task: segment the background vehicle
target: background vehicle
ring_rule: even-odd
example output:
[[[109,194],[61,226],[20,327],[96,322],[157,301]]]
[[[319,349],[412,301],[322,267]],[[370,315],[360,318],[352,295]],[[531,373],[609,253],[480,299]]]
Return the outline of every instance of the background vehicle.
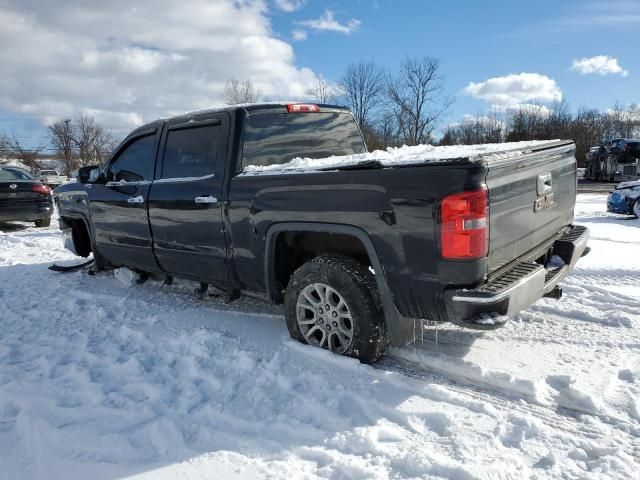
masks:
[[[53,212],[53,202],[50,188],[34,178],[31,174],[17,167],[0,166],[0,221],[33,221],[37,227],[49,226]]]
[[[607,211],[627,215],[633,215],[637,218],[640,218],[640,179],[639,181],[623,182],[616,186],[615,190],[608,195],[607,202]]]
[[[640,173],[640,140],[618,138],[611,141],[598,147],[591,147],[586,156],[586,178],[591,180],[600,181],[612,181],[635,180]]]
[[[627,180],[635,180],[640,173],[639,167],[640,159],[640,140],[628,139],[617,139],[612,141],[609,151],[611,157],[614,164],[614,180],[622,181]]]
[[[413,339],[415,319],[452,322],[478,329],[496,328],[544,295],[559,295],[558,285],[586,249],[588,230],[571,225],[576,192],[575,148],[572,142],[528,142],[463,148],[422,146],[369,155],[352,115],[345,109],[328,105],[268,104],[203,111],[154,122],[132,131],[103,167],[85,167],[79,171],[79,183],[62,185],[55,193],[60,209],[60,225],[78,255],[93,255],[99,268],[126,266],[137,271],[187,278],[226,290],[229,300],[245,293],[285,305],[286,323],[293,338],[372,362],[384,352],[388,339],[397,346]]]
[[[52,170],[41,170],[38,175],[38,178],[45,184],[52,188],[56,187],[67,181],[67,177],[59,174],[59,172]]]

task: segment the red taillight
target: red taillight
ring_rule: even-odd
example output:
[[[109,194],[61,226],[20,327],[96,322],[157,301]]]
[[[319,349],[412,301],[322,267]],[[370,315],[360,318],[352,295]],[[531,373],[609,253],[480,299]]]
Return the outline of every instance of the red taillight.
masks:
[[[488,248],[487,188],[485,187],[477,190],[462,192],[445,197],[441,203],[441,249],[442,257],[446,259],[468,259],[487,257]]]
[[[321,112],[319,106],[314,104],[287,104],[286,106],[289,113],[299,113],[314,112],[314,113]]]
[[[51,192],[51,190],[48,186],[44,185],[35,185],[32,187],[32,191],[34,192],[46,194]]]

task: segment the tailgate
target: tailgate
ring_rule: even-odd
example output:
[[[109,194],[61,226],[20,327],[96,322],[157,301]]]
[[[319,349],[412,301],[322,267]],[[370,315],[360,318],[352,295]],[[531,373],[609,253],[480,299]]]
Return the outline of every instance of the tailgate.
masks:
[[[493,272],[517,259],[542,244],[572,222],[576,193],[576,174],[575,145],[569,142],[523,155],[486,161],[488,170],[486,181],[489,192],[490,231],[489,250],[489,273]]]

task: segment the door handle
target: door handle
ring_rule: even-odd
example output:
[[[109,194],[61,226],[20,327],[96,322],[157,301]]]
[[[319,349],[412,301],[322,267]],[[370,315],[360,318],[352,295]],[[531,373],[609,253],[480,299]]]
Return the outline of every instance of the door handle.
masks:
[[[127,198],[127,203],[138,204],[144,203],[144,197],[140,195],[136,196]]]
[[[218,202],[218,198],[211,196],[197,196],[199,197],[195,197],[195,203],[200,204],[214,204]]]

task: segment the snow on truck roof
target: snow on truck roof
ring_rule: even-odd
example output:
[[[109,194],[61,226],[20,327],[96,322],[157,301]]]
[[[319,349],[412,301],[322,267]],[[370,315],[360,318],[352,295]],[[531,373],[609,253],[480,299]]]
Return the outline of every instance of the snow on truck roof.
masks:
[[[382,167],[415,166],[424,164],[443,163],[454,160],[463,159],[470,161],[491,161],[523,155],[555,146],[568,145],[573,142],[558,140],[545,140],[543,141],[528,141],[475,145],[437,146],[427,145],[393,147],[368,153],[329,157],[320,159],[302,158],[295,158],[286,163],[266,166],[246,165],[242,175],[270,174],[275,173],[292,173],[319,170],[327,170],[356,167],[373,161]]]

